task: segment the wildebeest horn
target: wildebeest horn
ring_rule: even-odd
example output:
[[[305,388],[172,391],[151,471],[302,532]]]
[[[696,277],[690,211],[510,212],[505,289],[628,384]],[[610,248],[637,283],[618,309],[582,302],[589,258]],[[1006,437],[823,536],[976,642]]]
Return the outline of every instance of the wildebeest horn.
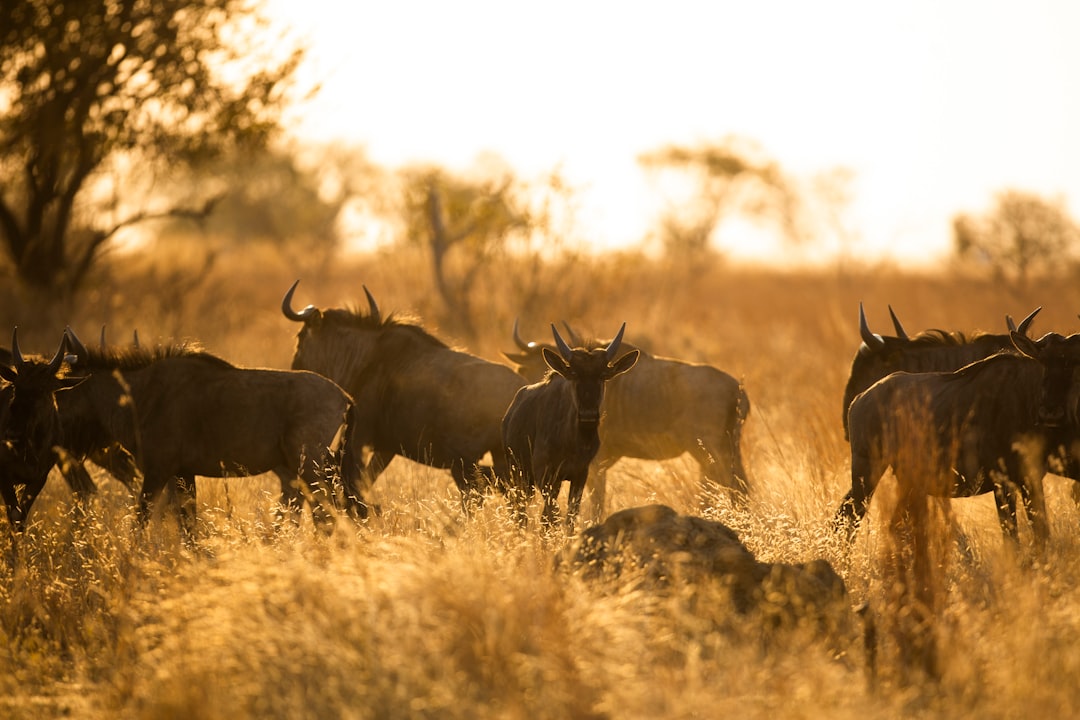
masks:
[[[24,362],[18,343],[17,336],[17,326],[13,327],[12,346],[12,350],[11,350],[15,368],[17,369],[21,368]]]
[[[571,342],[579,346],[585,345],[580,335],[575,332],[568,322],[564,320],[563,325],[567,332]]]
[[[626,324],[624,321],[618,333],[608,345],[606,349],[606,358],[609,363],[613,361],[617,352],[618,348],[621,343],[624,332],[625,330]]]
[[[521,338],[519,332],[519,318],[515,318],[513,329],[513,339],[515,343],[521,350],[526,351],[530,350],[530,345]]]
[[[304,322],[318,311],[312,304],[307,306],[299,312],[292,309],[292,299],[294,292],[300,281],[299,278],[289,289],[283,298],[281,307],[282,311],[286,318],[296,322]]]
[[[67,355],[66,350],[66,334],[61,337],[61,339],[57,351],[49,363],[50,372],[54,374],[59,371],[62,363],[65,359]]]
[[[863,341],[871,350],[879,350],[883,348],[885,343],[882,337],[870,331],[866,319],[862,302],[859,303],[859,311],[860,334]]]
[[[1026,335],[1030,324],[1041,309],[1041,306],[1031,312],[1021,323],[1019,327],[1016,324],[1010,314],[1006,314],[1006,321],[1008,332],[1018,332]]]
[[[1026,335],[1028,334],[1028,330],[1034,318],[1041,310],[1041,305],[1031,312],[1028,316],[1024,318],[1016,328],[1016,332]]]
[[[140,348],[140,343],[137,328],[133,332],[133,344],[135,348]]]
[[[77,336],[69,325],[65,327],[65,335],[76,355],[81,356],[86,356],[88,352],[85,346]]]
[[[551,327],[554,339],[559,352],[563,357],[563,358],[568,360],[573,352],[560,335],[554,323],[551,323]]]
[[[363,288],[369,304],[369,313],[372,318],[377,321],[381,321],[381,314],[374,298],[366,286],[365,284]]]
[[[909,339],[907,334],[890,305],[888,305],[889,313],[895,329],[895,331],[898,337],[904,340],[908,340]]]

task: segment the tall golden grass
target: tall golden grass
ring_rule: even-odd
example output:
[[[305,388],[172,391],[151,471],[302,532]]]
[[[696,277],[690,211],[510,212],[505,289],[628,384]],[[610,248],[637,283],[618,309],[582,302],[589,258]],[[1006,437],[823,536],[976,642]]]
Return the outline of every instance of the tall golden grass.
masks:
[[[932,623],[937,672],[907,672],[903,632],[883,640],[876,683],[869,680],[857,646],[843,658],[811,636],[764,644],[715,620],[717,612],[637,589],[600,593],[551,567],[565,539],[518,531],[497,496],[466,520],[448,473],[396,459],[374,488],[382,513],[359,527],[342,518],[329,539],[314,531],[309,520],[276,536],[270,531],[277,480],[269,477],[199,480],[201,553],[185,550],[172,519],[156,516],[145,531],[135,527],[130,493],[102,472],[95,475],[102,490],[80,513],[55,475],[31,513],[31,528],[0,564],[0,717],[272,718],[323,717],[662,718],[739,716],[749,718],[1064,717],[1080,705],[1080,514],[1069,495],[1070,481],[1052,477],[1046,482],[1052,539],[1045,557],[1032,558],[1025,545],[1016,553],[1002,540],[990,496],[953,501],[949,516],[928,512],[921,519],[938,543],[927,560],[933,592],[918,621]],[[514,266],[492,267],[484,278],[479,338],[459,338],[440,330],[438,305],[420,258],[391,252],[314,269],[268,254],[221,259],[208,269],[180,256],[150,266],[121,260],[100,276],[88,302],[64,318],[40,319],[26,300],[10,295],[0,321],[18,322],[25,349],[53,349],[64,321],[92,339],[103,322],[116,343],[137,328],[143,341],[187,338],[242,366],[289,367],[296,327],[280,315],[280,297],[299,274],[298,305],[362,305],[365,283],[385,310],[410,311],[451,343],[497,361],[520,314],[524,333],[542,337],[551,320],[603,334],[627,321],[627,336],[661,354],[712,363],[743,380],[753,403],[743,442],[753,495],[746,507],[719,501],[708,513],[733,527],[761,561],[796,562],[826,558],[843,574],[853,603],[867,602],[880,613],[913,612],[896,586],[904,561],[890,528],[901,492],[886,478],[851,549],[839,546],[828,525],[850,479],[839,405],[851,358],[858,345],[857,308],[864,301],[872,328],[891,333],[886,304],[892,304],[910,332],[928,327],[1002,330],[1006,312],[1018,318],[1042,304],[1035,330],[1075,331],[1080,289],[1061,281],[1007,292],[999,284],[957,275],[911,275],[886,266],[796,273],[724,266],[687,268],[619,254],[551,269],[544,286],[558,290],[525,313],[517,305]],[[664,463],[624,460],[609,473],[609,510],[661,501],[684,513],[699,513],[697,469],[686,458]]]

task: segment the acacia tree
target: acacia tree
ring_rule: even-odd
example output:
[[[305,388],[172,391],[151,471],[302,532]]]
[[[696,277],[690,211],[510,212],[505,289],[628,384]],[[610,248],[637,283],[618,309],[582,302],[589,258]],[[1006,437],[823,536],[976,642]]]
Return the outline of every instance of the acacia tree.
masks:
[[[682,256],[698,256],[706,252],[718,226],[725,216],[735,212],[777,223],[787,238],[794,240],[800,237],[801,227],[799,194],[776,162],[763,156],[761,152],[747,141],[732,137],[717,143],[705,143],[694,147],[671,145],[638,156],[639,163],[648,170],[655,172],[674,170],[691,178],[696,190],[689,204],[669,209],[660,219],[660,241],[666,253]]]
[[[435,286],[447,310],[448,321],[467,336],[475,336],[471,299],[479,271],[491,266],[513,246],[530,249],[532,235],[550,230],[551,208],[541,205],[538,209],[532,205],[534,190],[508,170],[480,171],[475,174],[455,174],[438,167],[414,167],[402,171],[402,216],[406,240],[424,248],[430,259]],[[556,175],[548,182],[559,183]]]
[[[954,249],[958,257],[987,266],[999,278],[1016,282],[1019,287],[1024,287],[1031,276],[1037,273],[1052,272],[1067,265],[1080,245],[1080,229],[1070,217],[1061,201],[1049,201],[1034,194],[1013,190],[1006,190],[996,195],[993,208],[981,217],[958,213],[952,220]]]
[[[19,279],[34,288],[73,295],[109,240],[121,229],[157,216],[203,217],[211,210],[212,197],[191,205],[149,208],[91,191],[111,160],[137,156],[140,168],[164,171],[211,160],[227,152],[253,152],[264,148],[277,129],[305,48],[291,43],[288,52],[261,41],[269,27],[255,0],[7,0],[0,4],[0,239]]]

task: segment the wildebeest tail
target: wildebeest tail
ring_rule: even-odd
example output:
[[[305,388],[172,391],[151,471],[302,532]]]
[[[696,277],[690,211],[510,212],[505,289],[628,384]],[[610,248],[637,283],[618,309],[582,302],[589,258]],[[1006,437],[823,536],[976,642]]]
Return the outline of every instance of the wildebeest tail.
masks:
[[[750,412],[750,401],[743,385],[739,383],[736,407],[737,421],[731,425],[732,463],[733,479],[736,487],[745,495],[749,495],[749,479],[742,458],[741,438],[743,425]]]

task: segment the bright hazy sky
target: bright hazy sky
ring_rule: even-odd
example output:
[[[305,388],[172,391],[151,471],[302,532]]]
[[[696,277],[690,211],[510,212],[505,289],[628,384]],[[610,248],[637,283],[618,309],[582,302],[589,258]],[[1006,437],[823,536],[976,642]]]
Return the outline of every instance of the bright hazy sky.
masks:
[[[580,192],[582,228],[600,244],[633,243],[645,235],[659,202],[636,158],[638,153],[671,143],[692,144],[736,134],[753,139],[788,172],[802,178],[842,165],[855,171],[854,195],[848,217],[864,253],[919,260],[948,250],[950,217],[958,211],[985,213],[996,191],[1013,187],[1066,201],[1073,217],[1080,219],[1080,5],[1069,0],[910,0],[888,3],[859,0],[738,0],[641,2],[469,0],[270,0],[270,9],[291,20],[313,46],[312,67],[325,81],[302,130],[316,139],[341,138],[364,146],[374,161],[391,166],[427,159],[460,171],[486,150],[502,156],[525,178],[559,167]],[[721,248],[737,256],[759,254],[760,243],[738,249],[735,237],[722,237]]]

